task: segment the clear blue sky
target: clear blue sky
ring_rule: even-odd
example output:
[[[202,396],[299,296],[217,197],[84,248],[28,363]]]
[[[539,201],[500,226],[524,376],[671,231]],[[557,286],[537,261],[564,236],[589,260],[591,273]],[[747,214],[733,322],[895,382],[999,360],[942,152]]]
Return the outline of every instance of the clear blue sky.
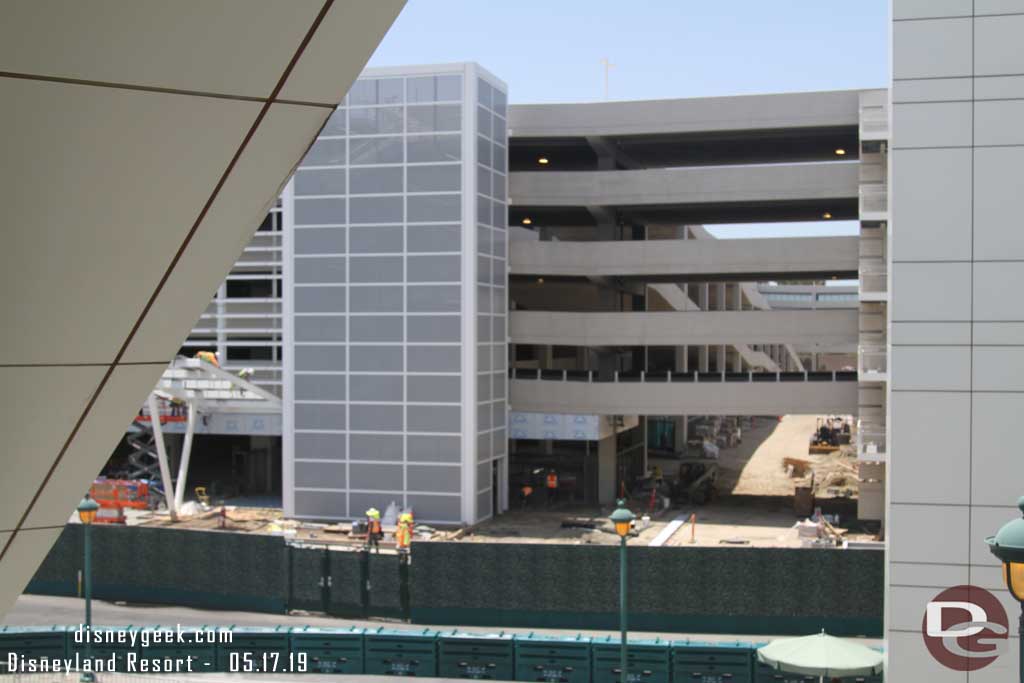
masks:
[[[888,0],[410,0],[371,59],[372,67],[474,60],[508,83],[512,103],[586,101],[603,99],[603,57],[611,60],[609,99],[651,99],[812,90],[884,87],[888,79]]]
[[[603,99],[604,58],[610,59],[609,100],[624,100],[693,97],[778,92],[886,87],[888,83],[889,0],[410,0],[370,60],[370,66],[476,61],[508,84],[511,103],[596,101]],[[711,227],[719,237],[762,237],[856,233],[856,222]]]

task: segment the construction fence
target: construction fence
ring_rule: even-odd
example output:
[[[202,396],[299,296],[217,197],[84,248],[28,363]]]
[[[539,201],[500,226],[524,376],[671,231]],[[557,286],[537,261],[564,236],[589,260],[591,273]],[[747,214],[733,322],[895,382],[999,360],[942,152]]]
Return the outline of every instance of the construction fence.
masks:
[[[345,617],[397,617],[421,624],[614,630],[618,625],[618,547],[582,545],[421,542],[414,545],[411,566],[399,562],[399,556],[290,545],[281,537],[223,532],[110,526],[93,528],[93,592],[98,599],[278,613],[298,609]],[[872,549],[736,548],[628,548],[630,628],[635,630],[687,633],[808,634],[822,629],[839,636],[882,635],[884,554]],[[26,592],[70,596],[77,595],[83,552],[82,525],[68,525],[27,588]]]

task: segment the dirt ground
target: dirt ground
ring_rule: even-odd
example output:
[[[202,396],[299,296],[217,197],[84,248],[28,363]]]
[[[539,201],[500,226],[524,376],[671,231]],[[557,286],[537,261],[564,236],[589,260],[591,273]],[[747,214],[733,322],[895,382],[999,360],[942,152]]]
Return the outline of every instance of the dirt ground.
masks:
[[[856,490],[856,461],[852,447],[845,447],[838,453],[827,455],[808,455],[809,440],[817,425],[817,416],[795,415],[781,419],[757,418],[753,426],[744,431],[743,442],[735,447],[722,449],[719,458],[720,471],[716,486],[719,498],[708,505],[676,508],[655,516],[650,525],[629,541],[629,545],[650,545],[673,520],[687,520],[662,544],[668,546],[721,546],[799,547],[801,542],[794,526],[798,519],[793,510],[792,498],[796,485],[810,483],[810,476],[793,477],[788,474],[783,461],[788,457],[806,461],[814,473],[817,499],[851,496]],[[513,511],[482,524],[461,540],[470,542],[613,544],[618,540],[607,520],[611,508],[577,506],[543,510]],[[668,477],[677,471],[679,462],[669,459],[650,459],[650,466],[659,465]],[[872,540],[871,534],[850,532],[845,535],[850,540]],[[696,527],[688,522],[691,513],[696,515]],[[836,526],[843,529],[843,519]]]
[[[783,463],[786,457],[808,461],[815,473],[816,484],[821,486],[816,492],[817,497],[829,497],[837,494],[833,489],[844,487],[835,485],[839,480],[838,476],[830,476],[833,472],[847,474],[845,483],[855,490],[856,461],[853,447],[843,447],[840,453],[829,455],[808,455],[809,438],[817,427],[817,416],[789,415],[780,420],[768,418],[756,418],[754,426],[743,431],[743,442],[732,448],[722,448],[718,460],[720,468],[716,486],[720,495],[754,496],[793,496],[796,483],[806,483],[788,475]],[[659,465],[667,475],[675,472],[679,465],[672,459],[652,459],[650,465]],[[823,486],[831,481],[832,487]]]
[[[816,416],[795,415],[783,417],[782,421],[771,421],[766,418],[756,420],[755,426],[745,432],[743,442],[734,448],[722,449],[719,459],[722,474],[717,482],[721,491],[737,495],[793,495],[794,481],[788,477],[782,465],[783,457],[807,457],[808,440],[816,425]]]
[[[802,543],[794,526],[798,519],[792,508],[795,485],[809,482],[809,476],[802,478],[787,475],[784,458],[796,458],[809,463],[817,485],[816,498],[846,497],[856,493],[856,459],[850,446],[832,455],[808,455],[809,439],[817,424],[817,417],[800,415],[781,419],[757,418],[752,426],[744,430],[742,444],[720,450],[716,499],[706,506],[688,505],[652,514],[649,522],[638,521],[636,536],[630,538],[629,545],[647,546],[656,541],[665,546],[720,546],[799,547]],[[461,533],[454,529],[434,531],[432,540],[458,540],[462,542],[550,543],[615,545],[619,541],[608,519],[610,507],[559,504],[549,509],[516,509]],[[222,521],[219,511],[211,511],[173,525],[164,513],[132,513],[129,524],[291,535],[297,540],[316,543],[353,543],[346,535],[328,525],[310,525],[282,519],[280,508],[228,508]],[[659,465],[668,478],[678,471],[678,462],[670,459],[650,459],[650,466]],[[872,536],[854,531],[845,536],[850,540],[870,540]],[[631,508],[640,515],[647,501],[631,501]],[[671,535],[661,533],[673,524]],[[836,526],[843,529],[845,520],[840,519]],[[848,510],[853,501],[846,501]]]
[[[801,541],[794,525],[799,521],[791,506],[754,498],[731,497],[709,505],[677,508],[651,520],[647,528],[638,527],[638,535],[630,538],[627,544],[635,546],[650,546],[674,520],[682,522],[660,545],[675,546],[801,547]],[[619,541],[608,519],[611,509],[577,507],[573,509],[558,509],[547,511],[512,511],[480,525],[461,538],[459,542],[615,545]],[[846,533],[846,539],[864,541],[873,539],[870,534]],[[696,516],[696,525],[690,524],[691,514]],[[581,526],[564,526],[567,522]]]
[[[720,492],[735,495],[766,496],[792,496],[796,479],[787,475],[783,462],[787,456],[810,462],[815,475],[816,497],[831,497],[838,494],[835,489],[849,488],[856,491],[856,461],[854,447],[845,445],[838,453],[822,455],[808,455],[809,438],[817,426],[817,416],[799,415],[787,415],[780,421],[758,419],[754,427],[745,434],[743,443],[732,449],[722,449],[719,459],[722,472],[718,482]]]

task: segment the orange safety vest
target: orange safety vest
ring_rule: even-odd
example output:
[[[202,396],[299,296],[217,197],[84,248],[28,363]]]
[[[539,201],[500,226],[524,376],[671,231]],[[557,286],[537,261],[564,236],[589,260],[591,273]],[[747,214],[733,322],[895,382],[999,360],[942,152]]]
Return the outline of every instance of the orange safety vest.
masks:
[[[195,354],[195,357],[201,360],[211,364],[215,366],[219,367],[219,363],[214,353],[207,351],[200,351]]]
[[[400,524],[395,533],[396,543],[398,548],[408,548],[411,543],[411,531],[408,524]]]
[[[548,473],[546,481],[547,488],[554,489],[558,487],[558,478],[557,474],[553,473]]]
[[[521,491],[524,497],[529,497],[533,492],[533,487],[528,485],[522,487]]]
[[[380,520],[376,519],[370,519],[368,526],[368,530],[371,535],[381,534],[381,525]]]

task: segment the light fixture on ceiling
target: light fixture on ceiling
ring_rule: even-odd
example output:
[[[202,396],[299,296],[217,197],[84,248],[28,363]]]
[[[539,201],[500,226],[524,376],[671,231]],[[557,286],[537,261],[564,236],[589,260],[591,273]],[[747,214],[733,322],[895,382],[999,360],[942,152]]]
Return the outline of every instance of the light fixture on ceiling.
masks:
[[[524,217],[521,221],[523,225],[531,225],[533,220],[529,217]]]
[[[846,150],[843,148],[836,148],[834,151],[835,155],[839,156],[843,156],[846,154]]]
[[[544,284],[544,278],[542,277],[538,277],[537,279],[537,283],[540,284]]]
[[[830,219],[832,218],[832,214],[831,213],[826,211],[826,212],[823,213],[822,216],[824,219]]]
[[[549,160],[546,156],[542,156],[537,159],[538,163],[542,165],[547,165],[549,164]]]

